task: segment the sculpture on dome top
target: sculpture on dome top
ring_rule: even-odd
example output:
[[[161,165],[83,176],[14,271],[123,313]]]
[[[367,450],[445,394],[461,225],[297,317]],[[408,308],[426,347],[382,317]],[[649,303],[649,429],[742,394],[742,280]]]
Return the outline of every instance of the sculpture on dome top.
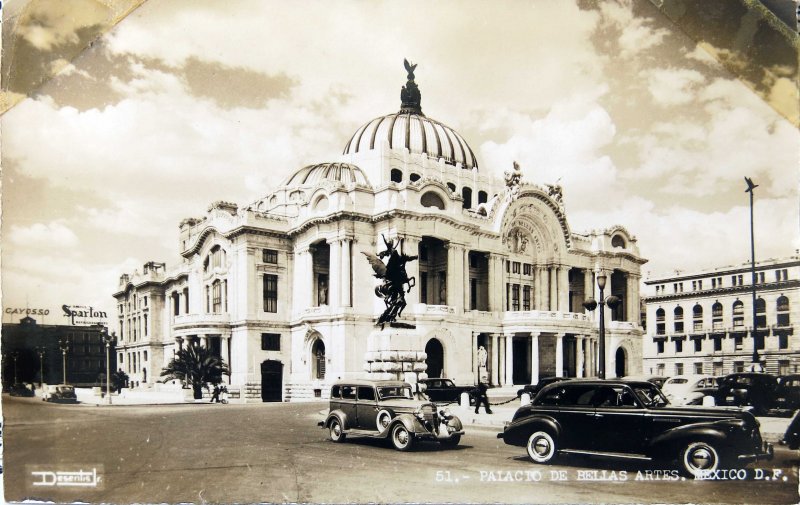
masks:
[[[407,72],[407,84],[401,88],[401,113],[411,113],[420,115],[424,115],[421,110],[421,94],[417,85],[414,81],[415,78],[414,71],[418,64],[412,64],[406,59],[404,59],[404,65]]]
[[[519,191],[520,182],[522,174],[519,164],[515,161],[513,163],[513,170],[508,170],[504,172],[504,176],[505,180],[506,188],[512,197],[516,197],[518,195]]]
[[[419,257],[406,255],[398,247],[400,243],[400,239],[388,241],[382,236],[387,249],[377,254],[361,251],[366,256],[374,271],[374,276],[382,280],[381,284],[375,287],[375,295],[383,298],[386,308],[376,323],[383,329],[384,323],[394,323],[401,314],[407,304],[405,300],[405,285],[408,285],[408,293],[416,283],[415,277],[408,277],[405,266],[407,262],[415,260]],[[388,262],[384,264],[382,258],[389,256]]]

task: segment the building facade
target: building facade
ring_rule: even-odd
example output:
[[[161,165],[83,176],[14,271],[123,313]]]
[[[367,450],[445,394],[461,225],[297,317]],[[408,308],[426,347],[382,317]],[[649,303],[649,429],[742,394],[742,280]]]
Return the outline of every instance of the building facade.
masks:
[[[141,273],[122,275],[117,293],[120,343],[117,360],[133,381],[154,386],[162,368],[182,345],[206,345],[231,365],[230,385],[251,400],[277,401],[324,397],[332,380],[351,377],[450,377],[461,383],[473,384],[481,377],[495,385],[528,384],[548,375],[579,376],[594,375],[598,358],[597,314],[584,311],[582,302],[598,296],[596,277],[601,273],[609,279],[605,294],[619,296],[623,303],[607,313],[607,359],[609,375],[639,372],[642,363],[639,305],[640,256],[635,238],[623,227],[577,234],[569,228],[560,187],[523,181],[518,166],[509,167],[504,180],[493,179],[480,169],[472,149],[456,131],[422,113],[418,86],[411,76],[401,92],[401,111],[372,119],[357,129],[335,161],[302,167],[266,196],[246,206],[217,201],[203,217],[187,218],[180,225],[180,263],[168,269],[162,263],[148,262]],[[419,257],[406,266],[416,285],[406,294],[407,306],[400,319],[407,327],[379,329],[375,322],[386,306],[373,292],[378,281],[364,253],[376,253],[385,248],[385,240],[397,240],[404,253]]]
[[[16,382],[39,384],[55,384],[66,383],[83,387],[103,385],[107,368],[106,356],[110,359],[110,371],[116,371],[116,352],[112,342],[107,354],[104,338],[107,334],[106,327],[99,325],[82,326],[78,325],[40,325],[33,317],[24,317],[17,323],[3,323],[2,328],[2,382],[5,390]]]
[[[644,345],[644,368],[646,372],[662,375],[701,374],[721,375],[750,369],[755,346],[760,364],[769,372],[782,375],[800,371],[800,342],[794,335],[800,313],[800,256],[763,261],[756,264],[756,339],[753,335],[753,282],[750,263],[746,264],[647,280],[645,284],[648,291],[644,299],[647,318],[647,335]]]

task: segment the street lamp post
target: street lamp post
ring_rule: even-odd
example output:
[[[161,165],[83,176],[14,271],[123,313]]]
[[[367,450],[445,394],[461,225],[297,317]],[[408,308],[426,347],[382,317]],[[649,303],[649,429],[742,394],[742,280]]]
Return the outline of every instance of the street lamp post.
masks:
[[[110,346],[116,342],[116,336],[113,332],[110,336],[106,327],[103,333],[102,338],[106,348],[106,402],[111,405],[110,378]]]
[[[66,339],[59,339],[59,347],[62,353],[62,360],[63,384],[67,384],[66,373],[66,356],[69,346],[69,341]]]
[[[757,312],[756,301],[757,301],[756,286],[755,256],[754,239],[754,189],[758,186],[748,177],[744,177],[748,187],[744,192],[749,193],[750,207],[750,235],[751,257],[752,310],[752,330],[753,350],[751,367],[752,371],[763,371],[760,362],[758,350]]]
[[[17,360],[19,356],[19,352],[15,351],[12,354],[12,356],[14,364],[14,380],[13,384],[16,385],[18,381],[17,364]]]
[[[594,311],[599,305],[599,331],[598,352],[599,356],[598,361],[598,377],[602,379],[606,379],[606,371],[605,367],[606,363],[605,338],[605,325],[604,306],[606,305],[612,309],[616,308],[621,300],[615,296],[604,297],[604,291],[607,279],[606,274],[601,272],[597,278],[597,282],[599,290],[599,302],[591,298],[586,300],[583,304],[584,308],[590,311]]]
[[[45,348],[40,346],[40,347],[35,348],[39,356],[40,360],[40,383],[39,385],[41,390],[43,387],[43,376],[44,372],[43,361],[43,357],[45,353]]]

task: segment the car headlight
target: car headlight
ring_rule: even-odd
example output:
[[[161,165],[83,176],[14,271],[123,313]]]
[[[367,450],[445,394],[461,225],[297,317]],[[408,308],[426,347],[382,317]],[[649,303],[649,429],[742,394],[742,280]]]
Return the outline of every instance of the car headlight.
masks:
[[[445,419],[448,419],[452,417],[452,414],[449,408],[445,408],[439,411],[440,416]]]

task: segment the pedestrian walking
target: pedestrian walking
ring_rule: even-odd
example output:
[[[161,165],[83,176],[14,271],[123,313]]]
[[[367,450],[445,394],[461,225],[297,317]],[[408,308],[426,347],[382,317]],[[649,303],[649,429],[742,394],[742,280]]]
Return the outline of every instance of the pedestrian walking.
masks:
[[[220,401],[220,396],[219,398],[220,392],[220,386],[215,384],[213,390],[210,402],[211,403]]]
[[[478,414],[482,403],[487,414],[492,414],[487,394],[487,385],[479,381],[478,385],[474,390],[475,402],[475,413]]]
[[[223,385],[220,390],[221,402],[221,403],[226,404],[228,403],[228,391],[227,386]]]

